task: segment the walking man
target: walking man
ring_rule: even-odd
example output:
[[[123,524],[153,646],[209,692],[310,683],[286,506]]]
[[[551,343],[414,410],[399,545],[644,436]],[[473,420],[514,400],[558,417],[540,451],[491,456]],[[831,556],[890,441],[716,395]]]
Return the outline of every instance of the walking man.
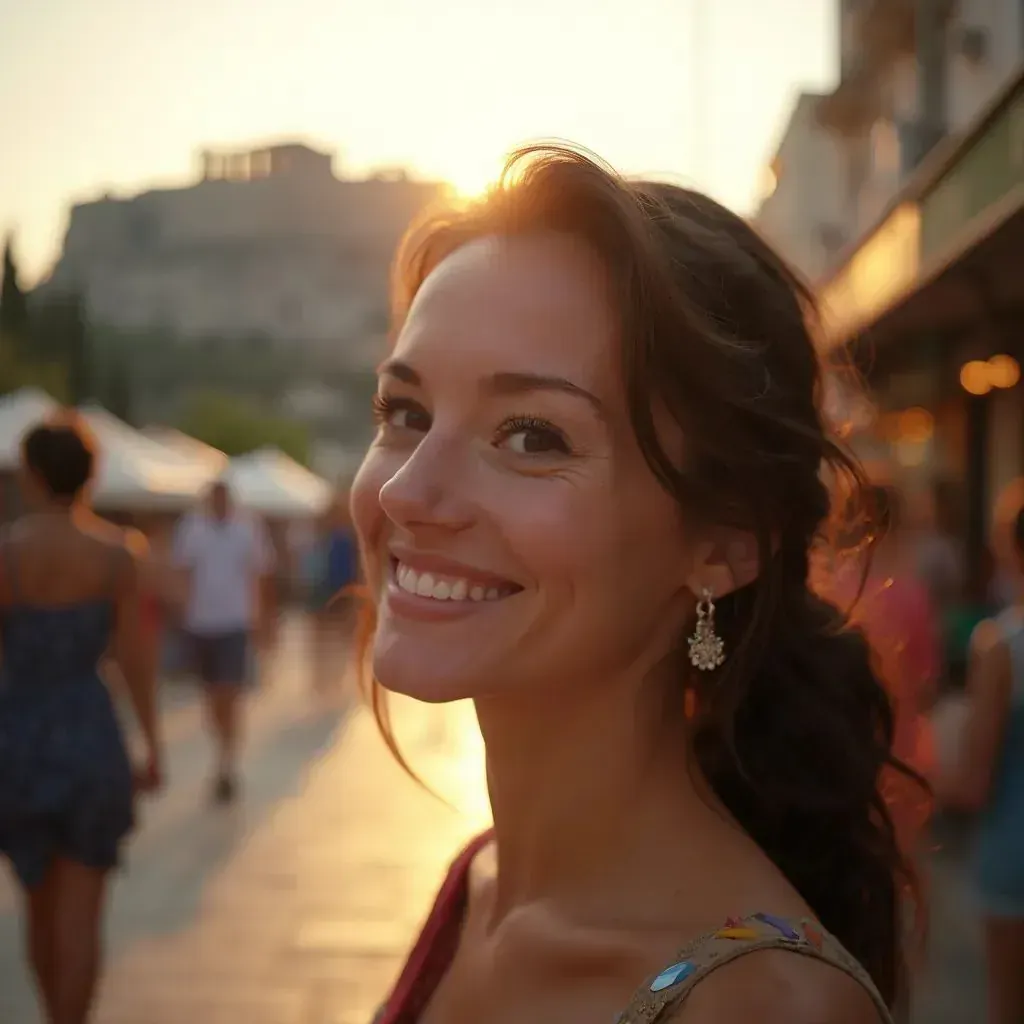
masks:
[[[218,804],[234,801],[238,787],[237,761],[241,729],[242,695],[253,677],[250,661],[254,642],[269,635],[268,610],[273,605],[267,600],[274,567],[273,549],[261,522],[234,507],[228,485],[221,480],[212,487],[206,507],[181,521],[174,543],[174,563],[187,574],[184,630],[195,670],[205,688],[207,714],[217,751],[217,767],[212,796]]]

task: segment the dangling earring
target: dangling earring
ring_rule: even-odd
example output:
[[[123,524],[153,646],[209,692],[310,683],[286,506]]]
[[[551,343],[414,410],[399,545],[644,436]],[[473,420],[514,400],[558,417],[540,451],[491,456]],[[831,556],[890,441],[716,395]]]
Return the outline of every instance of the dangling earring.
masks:
[[[714,623],[715,606],[712,599],[712,592],[706,587],[697,603],[697,620],[693,634],[689,639],[689,657],[692,665],[700,671],[710,671],[722,665],[725,660],[724,640],[715,632]]]

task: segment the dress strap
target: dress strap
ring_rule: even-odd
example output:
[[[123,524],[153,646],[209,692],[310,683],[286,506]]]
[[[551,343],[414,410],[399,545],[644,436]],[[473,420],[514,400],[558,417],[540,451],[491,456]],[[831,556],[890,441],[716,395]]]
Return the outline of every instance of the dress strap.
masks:
[[[673,963],[646,981],[615,1024],[660,1024],[683,1004],[696,985],[714,971],[739,958],[762,950],[780,949],[826,962],[854,978],[871,996],[879,1013],[881,1024],[893,1024],[893,1018],[883,998],[864,968],[816,921],[809,919],[791,920],[767,914],[756,914],[745,918],[728,920],[723,927],[699,937],[679,951]]]

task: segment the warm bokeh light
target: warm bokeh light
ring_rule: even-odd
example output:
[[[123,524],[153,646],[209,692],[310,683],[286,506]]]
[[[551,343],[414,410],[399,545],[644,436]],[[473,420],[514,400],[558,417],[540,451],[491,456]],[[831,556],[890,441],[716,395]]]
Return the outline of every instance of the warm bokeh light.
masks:
[[[1020,379],[1020,367],[1017,361],[1008,355],[1002,354],[991,357],[988,361],[988,378],[992,387],[1003,389],[1014,388]]]
[[[934,417],[928,410],[918,407],[905,410],[899,414],[898,426],[899,438],[904,443],[921,445],[930,440],[934,432]]]
[[[496,154],[492,157],[484,158],[467,153],[462,158],[452,160],[453,169],[446,175],[446,179],[455,191],[457,198],[464,200],[473,200],[481,197],[499,180],[505,161],[506,154]]]
[[[974,360],[964,364],[960,372],[960,383],[963,389],[968,393],[975,396],[983,396],[991,390],[993,385],[991,380],[989,364],[984,361]]]

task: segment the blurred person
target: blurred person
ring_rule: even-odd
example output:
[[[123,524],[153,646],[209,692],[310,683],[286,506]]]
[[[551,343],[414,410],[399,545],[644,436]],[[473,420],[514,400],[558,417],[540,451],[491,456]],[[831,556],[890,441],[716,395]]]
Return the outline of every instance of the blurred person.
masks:
[[[358,580],[358,553],[352,530],[348,507],[348,494],[337,496],[319,523],[317,535],[308,553],[307,573],[313,633],[312,650],[314,685],[318,691],[324,692],[338,684],[343,667],[343,654],[349,642],[353,620],[352,597],[347,591]]]
[[[990,1024],[1017,1024],[1024,1019],[1024,603],[1019,602],[997,617],[979,624],[971,638],[965,713],[952,762],[940,776],[938,793],[950,806],[978,814],[972,872],[985,932],[988,975]],[[1014,532],[1019,564],[1024,568],[1024,509],[1017,516]]]
[[[204,687],[208,719],[216,746],[216,771],[212,789],[215,802],[228,804],[236,798],[238,787],[238,758],[242,726],[242,695],[254,678],[254,647],[264,648],[272,633],[269,618],[272,611],[267,599],[275,567],[273,548],[261,522],[235,508],[227,482],[215,482],[204,507],[180,521],[173,547],[173,563],[186,574],[183,626],[193,668]]]
[[[1014,528],[1018,512],[1024,507],[1024,478],[1015,478],[1002,488],[994,503],[990,529],[990,543],[993,560],[992,577],[988,598],[992,605],[1001,610],[1017,602],[1021,585],[1021,577],[1014,538]]]
[[[88,513],[82,500],[94,470],[94,450],[85,429],[69,416],[34,428],[24,438],[20,481],[29,512],[0,541],[0,850],[10,861],[26,893],[28,954],[49,1024],[83,1024],[88,1015],[101,967],[102,922],[108,874],[118,863],[121,848],[133,826],[133,789],[149,792],[161,785],[162,759],[154,697],[154,675],[141,630],[140,562],[145,553],[138,534],[130,535]],[[109,648],[119,666],[145,741],[146,760],[134,775],[110,694],[99,667]]]
[[[962,692],[966,684],[971,638],[978,625],[986,619],[997,616],[1007,604],[996,597],[996,562],[991,549],[984,548],[978,563],[966,576],[963,590],[958,601],[950,603],[944,616],[945,650],[948,690],[954,693]]]
[[[934,740],[928,713],[936,699],[942,664],[941,628],[928,588],[918,576],[914,547],[905,530],[899,493],[892,485],[874,485],[866,492],[867,503],[876,532],[865,574],[862,560],[845,562],[837,574],[836,600],[851,611],[851,620],[862,628],[878,660],[879,675],[892,700],[895,728],[893,751],[896,758],[927,778],[932,777],[935,761]],[[906,850],[915,851],[931,809],[931,802],[919,786],[900,773],[890,773],[888,798]]]
[[[182,606],[186,598],[185,583],[182,572],[174,565],[169,524],[163,516],[142,517],[138,525],[146,541],[147,555],[140,563],[141,628],[147,651],[152,661],[154,674],[159,680],[166,656],[172,612]]]
[[[430,703],[473,699],[483,737],[494,826],[458,856],[379,1020],[383,1024],[531,1022],[878,1024],[904,1005],[905,884],[912,875],[878,785],[883,768],[895,766],[893,713],[863,637],[808,587],[809,555],[830,506],[823,465],[857,484],[861,468],[828,434],[819,405],[822,378],[809,321],[812,297],[748,225],[701,194],[666,184],[628,182],[585,155],[561,147],[538,147],[513,157],[501,183],[478,204],[422,224],[405,240],[395,268],[395,345],[380,369],[375,406],[379,429],[352,488],[352,508],[371,600],[367,633],[372,705],[393,749],[382,688]]]
[[[932,603],[940,617],[945,615],[949,608],[959,602],[965,583],[963,571],[964,555],[962,548],[954,539],[948,523],[949,515],[948,509],[940,499],[939,488],[918,493],[913,496],[908,511],[905,534],[914,549],[917,576],[928,588]]]

